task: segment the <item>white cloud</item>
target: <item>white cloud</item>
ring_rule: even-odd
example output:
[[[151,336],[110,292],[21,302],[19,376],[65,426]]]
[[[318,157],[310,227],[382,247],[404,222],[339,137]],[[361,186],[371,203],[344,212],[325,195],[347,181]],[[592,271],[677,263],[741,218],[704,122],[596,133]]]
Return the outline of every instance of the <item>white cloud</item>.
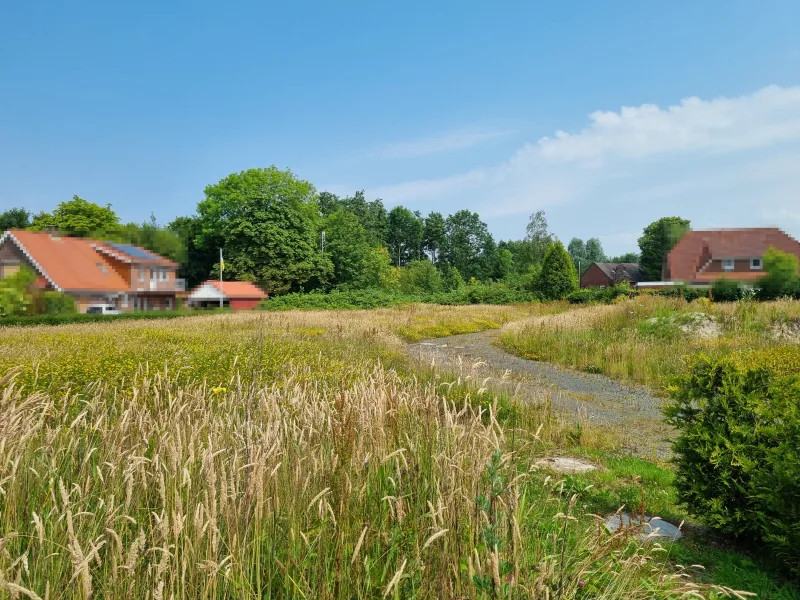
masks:
[[[618,112],[598,111],[589,115],[591,125],[575,135],[559,130],[553,138],[546,137],[539,140],[538,145],[543,158],[555,161],[596,161],[608,158],[642,158],[663,153],[711,150],[724,152],[757,148],[800,138],[800,87],[783,88],[776,86],[768,86],[751,95],[705,101],[695,97],[685,99],[678,105],[663,109],[649,103],[638,107],[624,107]]]
[[[490,131],[468,130],[457,131],[438,136],[415,140],[399,142],[388,144],[375,151],[373,155],[382,158],[411,158],[472,148],[491,140],[513,134],[516,131],[504,129]]]
[[[637,231],[651,220],[665,214],[682,214],[702,226],[715,226],[716,221],[742,225],[763,224],[765,214],[800,228],[797,209],[800,186],[800,87],[769,86],[748,95],[704,100],[692,97],[664,109],[652,104],[591,113],[587,126],[574,134],[561,131],[522,146],[514,154],[498,163],[436,179],[412,180],[367,190],[390,203],[405,203],[416,208],[447,211],[467,207],[488,218],[514,224],[513,215],[527,215],[540,208],[563,212],[563,221],[575,230],[562,232],[567,239],[582,228],[598,236],[617,231]],[[635,233],[626,239],[609,237],[608,242],[622,250],[631,248]],[[499,237],[522,236],[520,231],[498,231]]]

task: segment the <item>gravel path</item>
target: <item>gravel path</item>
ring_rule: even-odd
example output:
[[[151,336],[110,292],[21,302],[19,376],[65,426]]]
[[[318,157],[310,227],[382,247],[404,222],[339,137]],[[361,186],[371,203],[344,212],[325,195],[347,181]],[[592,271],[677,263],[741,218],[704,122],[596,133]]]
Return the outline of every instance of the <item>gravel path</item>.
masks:
[[[471,373],[483,387],[509,393],[519,399],[530,402],[544,402],[549,399],[562,414],[588,417],[591,421],[604,426],[609,426],[622,433],[627,451],[640,456],[662,459],[669,458],[669,439],[672,435],[672,429],[663,422],[660,410],[663,400],[649,393],[645,388],[623,384],[602,375],[583,373],[548,363],[524,359],[511,355],[492,343],[500,333],[496,329],[472,334],[459,335],[411,344],[407,348],[408,353],[422,362],[464,375]]]

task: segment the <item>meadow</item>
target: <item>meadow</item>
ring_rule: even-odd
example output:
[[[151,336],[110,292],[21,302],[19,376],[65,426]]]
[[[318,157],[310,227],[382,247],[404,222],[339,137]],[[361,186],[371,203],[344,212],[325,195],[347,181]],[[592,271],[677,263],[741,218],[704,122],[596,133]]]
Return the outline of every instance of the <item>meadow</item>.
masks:
[[[662,392],[672,377],[683,371],[686,356],[701,351],[712,357],[724,356],[737,351],[769,349],[800,342],[800,301],[790,299],[771,302],[744,301],[728,303],[712,303],[704,298],[689,303],[680,298],[640,295],[633,298],[621,298],[614,303],[584,306],[554,315],[537,315],[505,325],[499,337],[499,343],[505,350],[525,358],[556,363],[590,373],[601,373],[620,380],[645,385]]]
[[[621,507],[681,518],[670,491],[671,473],[666,467],[619,455],[616,434],[550,410],[546,402],[528,403],[493,394],[478,365],[465,365],[460,372],[444,373],[417,366],[403,352],[404,341],[497,328],[518,321],[560,318],[567,306],[534,304],[517,306],[412,306],[366,311],[225,314],[160,321],[133,321],[0,330],[0,598],[628,598],[737,597],[722,572],[709,574],[693,562],[710,556],[693,545],[639,543],[636,526],[611,533],[602,528],[601,515]],[[605,467],[596,474],[562,477],[535,467],[536,459],[556,453],[580,454]],[[780,598],[797,597],[767,580],[764,589]],[[725,549],[718,564],[733,565]]]

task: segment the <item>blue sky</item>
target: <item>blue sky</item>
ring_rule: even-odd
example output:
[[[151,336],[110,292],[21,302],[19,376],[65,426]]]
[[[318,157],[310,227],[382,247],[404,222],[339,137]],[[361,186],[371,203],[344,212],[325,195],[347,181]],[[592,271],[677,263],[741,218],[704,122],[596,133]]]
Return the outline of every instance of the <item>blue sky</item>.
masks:
[[[702,2],[403,2],[154,2],[44,1],[0,4],[0,210],[15,206],[44,211],[75,194],[99,203],[111,203],[125,220],[145,220],[153,211],[161,223],[193,211],[206,186],[235,171],[274,164],[337,194],[364,188],[368,196],[423,211],[451,212],[464,207],[480,212],[497,238],[521,238],[528,215],[542,207],[559,238],[600,236],[609,254],[634,249],[642,227],[659,216],[679,214],[698,227],[777,225],[800,237],[800,52],[800,3],[793,0]]]

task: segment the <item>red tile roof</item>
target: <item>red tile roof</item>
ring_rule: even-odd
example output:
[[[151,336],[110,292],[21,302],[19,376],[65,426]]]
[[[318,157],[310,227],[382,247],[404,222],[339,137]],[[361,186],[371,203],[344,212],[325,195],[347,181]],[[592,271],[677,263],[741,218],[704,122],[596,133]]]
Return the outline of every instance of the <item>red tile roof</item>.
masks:
[[[43,233],[15,230],[8,232],[26,256],[54,286],[62,290],[113,291],[123,291],[131,288],[114,269],[106,257],[97,252],[92,246],[93,241],[81,238],[63,237]]]
[[[48,281],[60,290],[75,291],[121,292],[131,290],[131,286],[114,268],[109,253],[100,251],[100,247],[107,248],[104,243],[84,238],[77,238],[20,230],[12,230],[7,233],[26,256]],[[170,261],[162,259],[164,265],[175,265]]]
[[[697,231],[693,230],[686,233],[678,242],[668,256],[668,279],[674,281],[707,281],[720,276],[720,274],[697,274],[705,265],[700,264],[702,255],[710,256],[714,260],[729,258],[747,258],[762,257],[769,247],[800,256],[800,243],[779,228],[749,228]],[[743,280],[756,279],[763,276],[763,272],[739,273],[729,273],[730,277]]]
[[[210,280],[201,285],[210,284],[218,290],[221,290],[226,298],[243,299],[263,299],[268,295],[254,284],[250,282],[224,281],[221,289],[219,281]]]

